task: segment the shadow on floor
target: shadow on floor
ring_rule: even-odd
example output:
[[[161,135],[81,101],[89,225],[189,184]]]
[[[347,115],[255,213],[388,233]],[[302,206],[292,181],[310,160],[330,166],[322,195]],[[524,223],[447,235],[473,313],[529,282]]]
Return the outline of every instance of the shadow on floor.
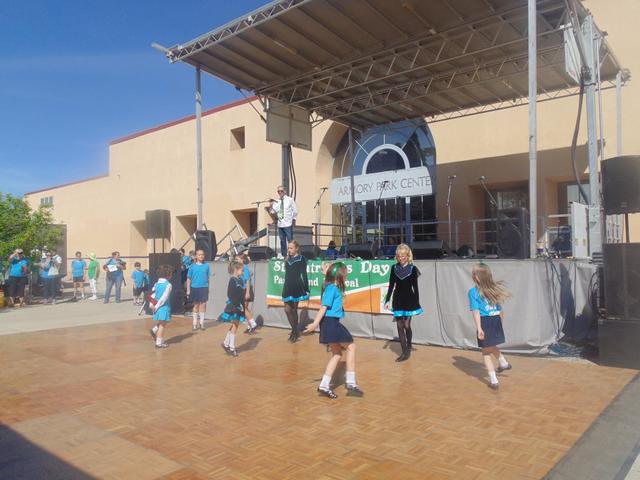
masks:
[[[188,333],[183,334],[175,336],[174,336],[166,340],[167,345],[168,344],[178,344],[187,339],[193,336],[194,335],[193,331]]]
[[[487,383],[487,375],[484,363],[471,360],[465,357],[457,356],[453,356],[453,366],[454,366],[464,373],[472,377],[476,378],[483,383]]]
[[[240,353],[254,350],[262,340],[261,338],[253,337],[241,345],[236,347],[237,352]]]
[[[394,340],[388,340],[384,342],[383,349],[388,349],[398,356],[402,354],[402,347],[397,338],[392,339]]]
[[[5,426],[0,425],[0,478],[4,479],[25,480],[39,479],[56,480],[89,480],[95,478],[89,475],[37,446],[21,435]]]

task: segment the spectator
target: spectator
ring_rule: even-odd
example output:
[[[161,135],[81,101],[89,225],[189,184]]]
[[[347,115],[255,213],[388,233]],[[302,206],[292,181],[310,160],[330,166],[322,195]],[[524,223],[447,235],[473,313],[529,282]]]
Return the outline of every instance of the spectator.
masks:
[[[74,300],[78,300],[78,296],[81,291],[81,300],[85,299],[84,283],[85,281],[85,271],[87,270],[87,266],[86,262],[82,259],[82,255],[80,251],[75,252],[75,259],[71,263],[72,277],[73,281],[74,293]]]
[[[40,274],[43,281],[44,291],[44,304],[48,303],[55,304],[58,290],[57,285],[58,275],[61,262],[61,258],[52,251],[47,251],[42,258],[40,264]]]
[[[121,298],[121,289],[124,278],[124,274],[123,272],[126,268],[126,262],[120,259],[120,254],[118,251],[114,251],[111,258],[103,265],[103,269],[107,272],[105,297],[104,300],[104,304],[109,303],[112,288],[115,286],[115,302],[120,304]]]
[[[97,280],[99,276],[100,269],[99,268],[99,262],[97,261],[95,253],[90,253],[89,257],[90,260],[87,271],[92,295],[89,300],[97,300]]]
[[[8,257],[10,265],[9,276],[7,283],[7,297],[8,305],[11,306],[22,307],[24,304],[24,294],[27,281],[28,268],[29,262],[24,256],[24,253],[22,249],[17,249]]]
[[[328,247],[325,252],[325,257],[326,259],[335,260],[337,257],[339,253],[337,249],[336,250],[336,246],[335,241],[331,240],[328,245]]]

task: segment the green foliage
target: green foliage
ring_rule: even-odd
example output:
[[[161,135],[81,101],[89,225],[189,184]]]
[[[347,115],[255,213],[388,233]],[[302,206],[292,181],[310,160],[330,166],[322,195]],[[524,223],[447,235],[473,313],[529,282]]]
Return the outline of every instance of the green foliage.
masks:
[[[53,217],[50,206],[41,205],[37,210],[33,210],[25,200],[0,192],[0,272],[7,264],[7,257],[17,248],[23,248],[25,256],[33,260],[39,261],[39,256],[35,251],[47,247],[55,248],[61,238],[61,232],[52,225]]]

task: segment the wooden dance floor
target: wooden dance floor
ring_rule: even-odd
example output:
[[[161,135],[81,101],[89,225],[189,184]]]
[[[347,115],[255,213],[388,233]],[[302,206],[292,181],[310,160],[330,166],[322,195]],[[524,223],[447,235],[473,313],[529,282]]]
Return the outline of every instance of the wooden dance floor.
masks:
[[[365,398],[346,397],[343,384],[337,387],[338,400],[318,397],[315,390],[329,356],[313,335],[292,346],[286,342],[288,331],[266,327],[253,336],[239,334],[239,358],[227,357],[220,346],[226,327],[215,323],[206,331],[191,335],[189,319],[178,318],[171,324],[168,350],[155,350],[147,330],[151,323],[145,319],[0,337],[0,478],[219,479],[539,479],[554,466],[633,376],[635,371],[606,368],[579,361],[511,356],[514,368],[503,376],[499,393],[487,389],[479,353],[419,345],[408,363],[397,364],[398,343],[357,339],[357,373]]]

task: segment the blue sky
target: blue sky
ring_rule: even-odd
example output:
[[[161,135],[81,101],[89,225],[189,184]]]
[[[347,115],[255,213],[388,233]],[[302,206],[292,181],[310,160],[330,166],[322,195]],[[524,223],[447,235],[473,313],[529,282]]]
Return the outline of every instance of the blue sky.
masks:
[[[21,195],[28,191],[108,173],[108,141],[193,113],[194,72],[192,67],[181,64],[170,64],[163,55],[149,46],[154,41],[166,46],[185,42],[265,4],[268,0],[182,0],[178,1],[156,0],[26,0],[20,1],[0,0],[0,44],[4,47],[0,64],[0,192]],[[206,74],[203,79],[203,104],[207,109],[242,97],[233,87]]]

